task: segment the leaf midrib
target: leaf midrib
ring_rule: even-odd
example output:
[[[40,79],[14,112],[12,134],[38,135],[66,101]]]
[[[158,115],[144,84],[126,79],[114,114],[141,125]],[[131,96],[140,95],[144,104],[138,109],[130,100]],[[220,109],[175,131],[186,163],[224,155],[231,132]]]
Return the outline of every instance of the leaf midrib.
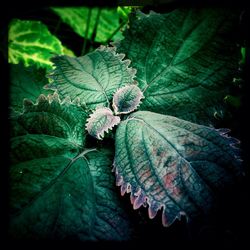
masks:
[[[153,83],[163,74],[171,70],[171,66],[177,66],[178,65],[182,63],[188,59],[192,56],[199,52],[203,47],[207,45],[211,39],[211,35],[207,40],[200,48],[199,50],[198,50],[190,56],[179,62],[177,64],[173,65],[173,62],[177,56],[179,54],[185,43],[185,40],[203,23],[197,22],[195,26],[195,30],[194,28],[191,29],[185,37],[185,39],[177,39],[181,42],[176,52],[167,66],[158,74],[153,77],[149,83],[148,84],[147,77],[145,77],[145,78],[147,85],[144,90],[145,93]],[[156,40],[155,36],[150,46],[150,47],[154,44],[154,40]],[[218,26],[216,31],[214,31],[212,35],[218,30],[221,24]],[[160,32],[162,28],[157,32],[157,37]],[[145,65],[147,65],[147,61],[145,59]],[[145,71],[146,73],[147,69],[145,66]],[[201,86],[203,85],[197,84],[197,86]],[[183,22],[184,23],[185,23],[186,17]],[[146,58],[148,57],[149,53],[147,53],[147,57]]]
[[[136,117],[133,117],[129,119],[136,119],[141,121],[145,123],[146,124],[162,137],[167,141],[168,141],[171,146],[173,146],[173,147],[178,154],[188,163],[190,162],[188,161],[187,161],[183,155],[179,153],[177,149],[175,148],[173,144],[170,143],[168,139],[163,136],[165,135],[163,135],[153,127],[141,118]],[[206,141],[210,144],[210,143],[215,147],[221,150],[221,148],[216,144],[212,142],[214,141],[212,141],[207,138],[197,134],[193,131],[191,133],[195,134],[196,136],[201,138]],[[176,127],[176,128],[185,130],[185,132],[186,130],[189,134],[190,132],[189,130],[182,127],[179,127],[173,124],[168,124],[168,126]],[[232,155],[227,152],[229,151],[224,151],[224,150],[222,151],[230,157],[228,158],[232,158]],[[186,120],[185,122],[187,122]]]
[[[196,175],[200,177],[201,182],[204,182],[212,195],[213,192],[211,190],[210,185],[209,187],[203,179],[192,166],[190,162],[187,160],[186,160],[184,156],[180,153],[179,152],[172,143],[168,140],[158,131],[153,128],[153,127],[143,120],[139,118],[134,119],[132,118],[128,120],[138,120],[144,123],[149,126],[152,130],[159,134],[161,137],[165,139],[181,158],[190,168],[191,170],[195,172]],[[186,188],[183,182],[182,183],[182,184],[186,191],[188,195],[189,199],[191,199],[194,205],[201,211],[200,208],[192,198],[189,194],[190,193]],[[179,204],[166,192],[168,197],[178,206],[176,207],[182,208],[180,209],[186,210]],[[182,181],[182,175],[181,175],[179,177]],[[150,163],[152,167],[151,160],[150,162]],[[180,127],[174,126],[178,128]],[[154,170],[153,167],[152,169]],[[158,181],[161,183],[159,180]],[[145,146],[145,143],[144,144]]]

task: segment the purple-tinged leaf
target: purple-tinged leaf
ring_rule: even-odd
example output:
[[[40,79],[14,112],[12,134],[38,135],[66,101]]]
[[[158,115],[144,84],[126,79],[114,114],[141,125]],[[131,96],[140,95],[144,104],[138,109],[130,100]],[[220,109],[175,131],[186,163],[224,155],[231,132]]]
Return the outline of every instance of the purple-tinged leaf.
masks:
[[[127,114],[137,109],[140,104],[140,100],[143,98],[143,94],[138,86],[134,85],[128,85],[117,90],[113,97],[113,103],[112,105],[114,109],[114,113],[117,114]]]
[[[91,114],[87,121],[86,128],[86,129],[90,135],[100,140],[102,140],[104,136],[104,132],[108,132],[108,130],[112,130],[112,128],[116,125],[120,123],[120,117],[116,116],[114,116],[112,111],[108,108],[98,108]]]
[[[116,132],[116,150],[114,164],[114,170],[116,175],[117,185],[121,187],[121,194],[131,192],[130,199],[134,209],[138,209],[142,205],[148,204],[148,210],[149,218],[154,218],[159,210],[163,207],[162,216],[162,225],[167,226],[172,224],[176,218],[180,219],[181,215],[185,215],[189,219],[201,214],[209,214],[216,204],[216,195],[233,183],[242,175],[241,162],[239,158],[239,149],[237,145],[239,141],[231,137],[227,136],[228,129],[216,129],[209,127],[192,123],[181,119],[145,111],[141,111],[132,114],[125,120],[120,123]]]

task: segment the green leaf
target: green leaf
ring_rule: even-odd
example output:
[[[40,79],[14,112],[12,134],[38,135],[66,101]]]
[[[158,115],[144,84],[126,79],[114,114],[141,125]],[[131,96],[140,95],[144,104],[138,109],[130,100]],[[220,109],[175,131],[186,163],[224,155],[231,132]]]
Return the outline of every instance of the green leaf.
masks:
[[[48,95],[51,91],[43,89],[44,85],[48,84],[48,80],[45,76],[46,70],[42,68],[38,69],[34,66],[30,67],[25,67],[22,63],[16,64],[18,65],[12,64],[10,66],[10,83],[11,81],[10,90],[10,106],[16,110],[21,111],[23,107],[23,100],[26,98],[34,102],[36,101],[37,97],[41,94]]]
[[[68,48],[65,46],[63,46],[63,54],[68,56],[75,57],[76,56],[73,51]]]
[[[117,8],[117,12],[122,20],[127,21],[128,21],[129,17],[128,19],[130,13],[132,12],[133,8],[132,6],[118,6]]]
[[[14,19],[10,22],[9,27],[8,46],[9,62],[14,64],[18,64],[20,62],[24,62],[25,66],[29,66],[35,64],[39,67],[51,68],[52,64],[50,61],[51,56],[54,54],[63,54],[63,48],[61,43],[56,37],[51,34],[46,26],[39,21],[30,21]]]
[[[83,149],[86,135],[84,128],[88,115],[79,104],[76,99],[73,103],[67,98],[61,101],[57,93],[52,94],[47,97],[43,94],[39,96],[35,105],[30,99],[24,99],[23,106],[23,112],[12,117],[12,121],[17,124],[14,127],[12,136],[18,136],[17,141],[18,143],[27,137],[28,138],[36,138],[34,142],[37,140],[46,142],[47,139],[55,144],[55,146],[61,142],[68,144],[76,149]],[[32,154],[30,157],[34,157]],[[49,144],[49,142],[44,144]]]
[[[71,99],[79,98],[81,103],[87,105],[92,109],[98,107],[109,106],[109,102],[112,98],[114,92],[120,87],[134,83],[134,79],[136,71],[133,69],[128,67],[131,61],[127,60],[121,60],[124,58],[124,54],[117,54],[114,48],[101,46],[93,52],[81,57],[73,58],[66,56],[60,56],[52,58],[55,68],[48,76],[51,80],[51,84],[48,85],[47,88],[58,91],[59,95],[63,98],[70,95]]]
[[[138,86],[134,85],[130,85],[121,88],[117,90],[113,97],[113,101],[112,106],[114,110],[115,114],[127,114],[137,109],[140,104],[141,99],[143,98],[143,94]]]
[[[87,121],[86,128],[89,134],[96,138],[100,140],[102,140],[104,136],[104,132],[108,133],[114,126],[120,123],[120,117],[118,116],[114,116],[112,110],[111,110],[108,108],[98,108],[100,109],[96,109],[90,116]]]
[[[115,154],[114,166],[116,174],[117,185],[121,187],[121,193],[131,192],[131,201],[135,210],[143,204],[148,204],[148,212],[150,218],[154,218],[159,210],[163,207],[162,218],[162,222],[164,226],[169,226],[177,218],[184,214],[191,219],[199,215],[208,214],[213,210],[216,204],[216,196],[220,193],[227,187],[236,181],[241,174],[239,154],[239,149],[235,146],[239,141],[226,135],[228,129],[223,129],[217,130],[213,128],[196,124],[177,118],[146,111],[141,111],[131,114],[128,118],[120,123],[116,131]]]
[[[58,15],[59,15],[63,22],[69,25],[76,33],[82,37],[85,37],[85,32],[87,28],[87,19],[89,11],[91,10],[91,17],[90,21],[88,34],[87,38],[90,39],[92,36],[95,28],[95,24],[97,19],[99,8],[92,8],[92,9],[85,7],[69,7],[63,8],[57,7],[53,7],[52,10]],[[119,21],[119,15],[115,9],[111,8],[109,9],[105,8],[101,8],[101,12],[100,14],[96,32],[95,41],[102,43],[106,42],[111,36],[120,26]]]
[[[56,94],[50,97],[40,96],[36,104],[29,101],[25,101],[24,112],[11,118],[11,147],[10,158],[11,162],[10,175],[10,215],[9,232],[12,239],[60,239],[97,240],[127,240],[131,235],[129,219],[119,200],[119,196],[115,190],[114,177],[111,173],[113,155],[111,150],[102,150],[98,152],[91,152],[94,150],[84,150],[85,126],[86,115],[80,106],[66,100],[61,102]]]
[[[129,28],[124,33],[125,39],[116,44],[118,53],[124,53],[132,62],[131,66],[137,69],[137,74],[136,79],[139,83],[139,87],[144,91],[145,99],[140,109],[171,115],[198,123],[211,124],[215,121],[214,112],[222,113],[224,111],[223,100],[228,91],[229,83],[233,80],[234,72],[238,68],[237,49],[234,39],[234,27],[238,24],[237,16],[234,11],[225,9],[204,9],[178,9],[166,14],[159,14],[152,12],[147,15],[140,13],[131,16]]]

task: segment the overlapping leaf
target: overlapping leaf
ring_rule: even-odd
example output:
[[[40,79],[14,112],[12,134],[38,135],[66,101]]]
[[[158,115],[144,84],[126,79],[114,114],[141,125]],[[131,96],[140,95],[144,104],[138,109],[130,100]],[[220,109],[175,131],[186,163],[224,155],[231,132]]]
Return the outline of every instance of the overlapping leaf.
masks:
[[[52,82],[47,88],[58,91],[59,95],[62,97],[70,96],[72,99],[79,98],[82,104],[87,104],[87,106],[93,109],[97,107],[108,106],[109,102],[112,98],[114,92],[121,87],[133,83],[136,71],[133,69],[128,67],[131,61],[127,60],[123,60],[125,54],[117,54],[114,48],[101,46],[95,51],[84,56],[76,58],[72,58],[67,56],[62,56],[54,57],[52,60],[56,68],[48,75]]]
[[[20,62],[24,62],[25,66],[29,66],[35,64],[41,67],[51,68],[52,64],[50,58],[55,54],[63,54],[63,47],[60,41],[54,36],[50,33],[46,26],[39,21],[29,21],[14,19],[9,25],[8,48],[9,62],[14,64],[18,64]]]
[[[68,145],[65,149],[69,148],[81,150],[84,146],[86,132],[84,129],[85,123],[88,115],[77,102],[73,103],[68,98],[61,101],[56,93],[47,97],[44,95],[40,95],[35,104],[30,99],[25,99],[24,102],[23,112],[12,117],[13,127],[11,136],[14,137],[15,145],[21,144],[25,141],[30,139],[32,142],[44,145],[50,146],[51,142],[57,149],[57,143],[59,148],[61,144]],[[51,150],[51,155],[53,155],[53,150]],[[30,157],[34,157],[32,154]]]
[[[37,97],[41,94],[48,95],[51,91],[42,88],[48,83],[48,79],[45,76],[45,69],[38,69],[34,66],[30,67],[26,67],[21,63],[15,65],[10,65],[10,83],[11,81],[10,90],[10,106],[16,110],[21,111],[23,106],[23,100],[26,98],[34,102],[36,101]]]
[[[137,109],[140,104],[141,99],[143,98],[143,94],[140,89],[137,85],[130,85],[121,88],[117,90],[113,97],[113,101],[112,105],[114,109],[115,114],[127,114]]]
[[[131,192],[131,201],[135,210],[142,205],[148,204],[148,212],[150,218],[154,218],[159,210],[163,207],[162,216],[162,222],[164,226],[169,226],[178,217],[184,213],[189,219],[202,214],[209,214],[216,203],[214,198],[219,193],[227,186],[231,185],[241,174],[239,151],[235,145],[239,141],[226,135],[229,130],[223,129],[219,130],[201,125],[196,124],[170,116],[163,115],[145,111],[139,111],[130,115],[127,120],[122,121],[119,125],[116,132],[116,139],[114,167],[116,173],[117,185],[121,187],[121,193]]]
[[[120,26],[119,21],[119,15],[115,8],[99,8],[77,7],[62,7],[64,8],[57,7],[53,7],[52,10],[67,24],[72,27],[72,28],[79,36],[85,37],[87,27],[88,23],[87,23],[89,12],[91,11],[90,21],[88,29],[88,33],[87,38],[90,39],[94,32],[96,32],[95,41],[102,43],[106,42],[119,27]],[[99,10],[100,11],[99,15],[99,19],[97,18]],[[96,30],[94,29],[96,25]]]
[[[139,83],[139,87],[144,91],[145,99],[140,109],[171,115],[198,123],[211,124],[215,121],[214,115],[223,116],[224,107],[223,104],[223,98],[227,93],[230,81],[232,81],[234,72],[237,68],[238,61],[233,29],[238,23],[237,16],[234,11],[225,9],[207,9],[178,9],[166,14],[159,14],[152,12],[147,15],[140,13],[131,17],[129,28],[124,33],[125,39],[116,45],[118,53],[125,53],[127,57],[132,61],[132,66],[137,69],[137,79]]]
[[[119,201],[114,185],[114,177],[110,174],[112,161],[112,153],[109,149],[98,152],[92,152],[83,148],[85,135],[84,125],[87,117],[81,107],[67,100],[61,102],[56,94],[47,98],[43,95],[39,97],[38,101],[35,105],[29,101],[25,101],[24,112],[11,118],[11,148],[10,157],[11,161],[10,176],[10,217],[9,232],[12,239],[66,239],[89,240],[124,240],[130,237],[129,220]]]

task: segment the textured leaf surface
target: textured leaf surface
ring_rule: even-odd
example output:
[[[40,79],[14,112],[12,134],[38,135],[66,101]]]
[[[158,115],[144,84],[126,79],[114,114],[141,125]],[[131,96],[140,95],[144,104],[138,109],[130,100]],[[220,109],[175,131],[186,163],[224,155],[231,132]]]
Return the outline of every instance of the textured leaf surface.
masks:
[[[11,121],[15,123],[12,130],[12,136],[16,136],[17,145],[29,138],[35,141],[42,141],[46,142],[47,139],[54,144],[60,145],[60,142],[68,144],[68,145],[79,149],[83,148],[86,134],[84,127],[88,115],[78,103],[71,102],[68,98],[61,101],[57,93],[52,94],[47,97],[44,95],[39,96],[35,105],[31,100],[25,99],[23,105],[23,112],[13,116]],[[49,144],[49,142],[43,145]]]
[[[16,65],[11,63],[10,68],[10,83],[11,81],[10,90],[10,105],[16,110],[21,111],[23,106],[23,100],[26,98],[34,102],[36,101],[37,97],[41,94],[48,95],[51,91],[42,88],[48,83],[48,79],[45,76],[45,69],[38,69],[34,66],[30,67],[26,67],[21,63]]]
[[[167,116],[145,111],[140,111],[130,115],[127,120],[122,121],[119,125],[116,132],[116,151],[114,163],[117,185],[121,187],[121,193],[131,192],[131,202],[135,210],[145,203],[149,205],[148,209],[149,217],[154,218],[158,210],[163,206],[162,217],[162,222],[164,226],[169,226],[178,217],[184,213],[188,218],[192,218],[197,215],[210,213],[214,205],[214,197],[226,187],[237,179],[241,172],[240,167],[239,150],[233,145],[239,143],[236,139],[226,136],[228,130],[224,129],[219,130],[185,121],[171,116]]]
[[[113,175],[111,174],[112,154],[109,149],[99,152],[83,151],[84,139],[84,123],[86,115],[79,106],[67,101],[59,102],[55,94],[53,99],[40,96],[37,104],[26,101],[23,113],[11,118],[11,147],[10,158],[11,162],[10,175],[10,220],[9,231],[12,239],[59,239],[94,240],[127,240],[130,236],[129,220],[119,201],[115,188]]]
[[[112,99],[113,93],[120,87],[133,83],[136,71],[128,66],[131,62],[128,60],[121,60],[124,58],[124,54],[117,54],[114,48],[101,46],[97,50],[82,57],[74,58],[63,56],[54,57],[52,60],[55,66],[55,68],[48,76],[53,82],[46,87],[57,91],[61,97],[71,96],[71,99],[79,98],[82,104],[86,104],[93,109],[97,107],[108,106],[108,101]]]
[[[131,17],[129,29],[124,32],[125,39],[120,42],[117,46],[117,51],[125,54],[132,62],[131,66],[137,69],[137,74],[136,79],[139,83],[139,87],[144,90],[145,100],[139,109],[153,111],[159,113],[171,115],[198,123],[209,124],[215,122],[214,113],[216,112],[223,117],[223,99],[228,91],[229,83],[233,78],[234,71],[238,66],[237,49],[232,37],[234,37],[234,26],[237,26],[238,21],[237,16],[232,10],[220,9],[216,8],[212,9],[207,8],[205,9],[185,9],[175,10],[167,14],[163,14],[151,13],[147,15],[140,13],[137,16]]]
[[[108,108],[98,108],[100,109],[96,109],[90,116],[87,121],[86,128],[89,134],[96,138],[100,140],[103,139],[104,135],[104,132],[108,132],[110,130],[116,125],[120,123],[120,117],[118,116],[114,116],[112,110],[111,110]]]
[[[25,66],[29,66],[35,64],[41,67],[51,68],[52,64],[50,59],[53,54],[63,54],[63,48],[61,42],[54,36],[50,33],[46,26],[39,21],[26,21],[15,19],[9,24],[8,48],[9,62],[14,64],[18,64],[20,62],[24,62]]]
[[[139,87],[135,85],[129,85],[131,86],[126,86],[121,88],[114,94],[113,99],[113,103],[112,105],[114,109],[115,114],[127,114],[133,111],[138,108],[139,105],[141,100],[143,97],[143,95]]]
[[[67,24],[80,36],[85,37],[85,33],[87,28],[87,24],[88,14],[91,9],[91,14],[89,27],[88,34],[87,38],[90,39],[93,34],[95,28],[95,24],[97,20],[98,12],[99,8],[92,8],[92,9],[85,7],[69,7],[63,8],[53,7],[52,10]],[[102,43],[106,42],[111,36],[120,26],[119,21],[119,15],[115,9],[111,8],[109,9],[105,8],[101,8],[99,19],[96,31],[95,41]]]

